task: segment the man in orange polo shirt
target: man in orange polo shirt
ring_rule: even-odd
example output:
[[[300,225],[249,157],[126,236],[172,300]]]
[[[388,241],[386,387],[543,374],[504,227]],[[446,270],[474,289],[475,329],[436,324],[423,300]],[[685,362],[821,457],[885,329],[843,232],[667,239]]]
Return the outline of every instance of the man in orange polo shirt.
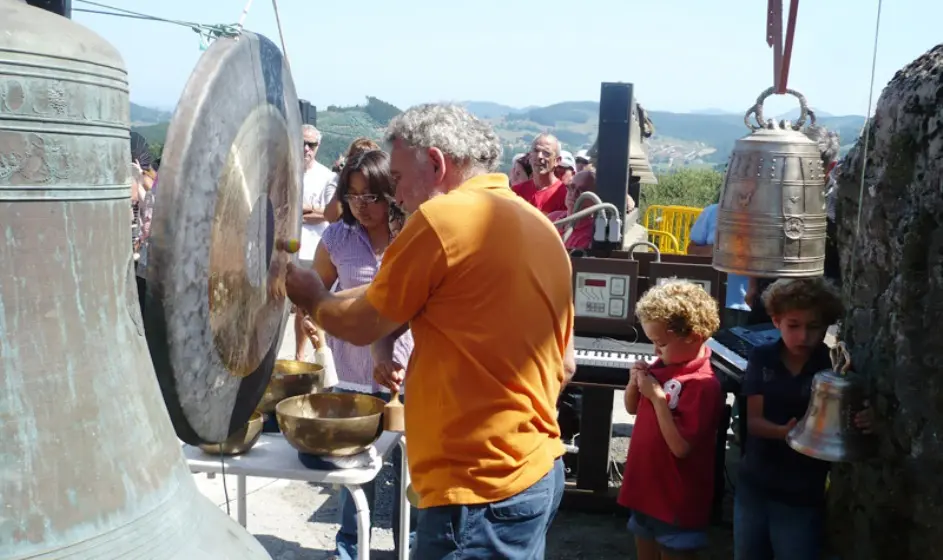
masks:
[[[416,344],[407,369],[406,433],[413,486],[420,498],[415,559],[441,559],[459,552],[466,558],[543,559],[547,531],[562,498],[564,475],[556,403],[564,383],[575,370],[572,341],[573,311],[570,262],[558,233],[540,212],[510,191],[507,176],[492,173],[500,160],[501,144],[491,127],[456,105],[421,105],[405,112],[391,121],[386,138],[392,143],[391,168],[397,184],[397,200],[411,216],[384,256],[378,275],[365,292],[342,297],[328,293],[312,273],[290,267],[286,282],[290,299],[310,312],[328,333],[356,344],[368,344],[395,333],[408,322]],[[401,375],[382,379],[393,390],[403,381]]]

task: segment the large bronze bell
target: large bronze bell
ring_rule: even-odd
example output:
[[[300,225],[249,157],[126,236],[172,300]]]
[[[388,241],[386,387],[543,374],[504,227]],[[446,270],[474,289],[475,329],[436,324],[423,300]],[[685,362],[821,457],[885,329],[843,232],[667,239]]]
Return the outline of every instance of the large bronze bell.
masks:
[[[810,404],[804,416],[787,435],[787,443],[799,453],[828,462],[854,462],[868,458],[876,452],[876,438],[856,427],[854,420],[856,414],[865,409],[868,398],[868,386],[860,376],[848,373],[850,362],[837,359],[835,370],[827,370],[817,373],[813,380]],[[842,346],[836,350],[848,356]]]
[[[149,358],[138,300],[131,243],[130,163],[128,74],[116,49],[84,27],[18,0],[0,0],[0,343],[0,559],[48,558],[173,560],[270,558],[258,541],[199,492],[181,452]]]
[[[654,125],[643,108],[637,103],[633,106],[630,130],[629,155],[631,176],[638,177],[641,184],[657,184],[657,180],[650,162],[648,149],[643,139],[650,138],[654,132]],[[591,159],[596,160],[598,156],[598,139],[588,152]]]
[[[752,133],[737,141],[727,166],[717,216],[717,229],[713,258],[713,267],[724,272],[756,277],[780,278],[821,276],[824,272],[826,225],[825,191],[826,174],[819,146],[801,130],[807,118],[813,126],[816,118],[802,95],[792,90],[786,90],[799,98],[801,114],[796,123],[764,121],[762,103],[774,90],[770,88],[762,93],[753,107],[745,114],[744,121]],[[749,123],[750,116],[755,116],[756,125]]]

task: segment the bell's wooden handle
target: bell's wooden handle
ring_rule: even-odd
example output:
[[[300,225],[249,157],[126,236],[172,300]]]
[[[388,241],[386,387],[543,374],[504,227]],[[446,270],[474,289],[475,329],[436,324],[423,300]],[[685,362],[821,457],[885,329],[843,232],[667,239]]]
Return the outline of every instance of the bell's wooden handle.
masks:
[[[405,430],[404,408],[400,399],[400,395],[399,391],[394,391],[391,395],[390,402],[384,407],[384,427],[385,431],[404,432]]]

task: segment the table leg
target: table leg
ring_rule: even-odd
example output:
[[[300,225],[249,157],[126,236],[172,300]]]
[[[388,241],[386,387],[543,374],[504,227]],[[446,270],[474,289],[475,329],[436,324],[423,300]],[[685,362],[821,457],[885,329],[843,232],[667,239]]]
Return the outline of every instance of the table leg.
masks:
[[[398,560],[409,560],[409,549],[410,519],[411,507],[407,497],[407,489],[410,483],[410,479],[407,458],[406,442],[405,438],[400,438],[399,444],[402,451],[402,456],[400,477],[400,503],[396,506],[400,508],[400,522],[399,533],[400,539]]]
[[[238,522],[245,528],[247,525],[247,503],[246,476],[242,475],[237,476],[237,495],[238,499],[237,504],[237,514]]]
[[[344,485],[350,493],[354,502],[356,509],[358,536],[358,560],[368,560],[370,553],[370,511],[366,496],[361,485]]]
[[[600,386],[584,386],[583,393],[579,446],[577,488],[602,493],[608,492],[609,483],[610,446],[611,442],[613,407],[613,395],[614,389]]]

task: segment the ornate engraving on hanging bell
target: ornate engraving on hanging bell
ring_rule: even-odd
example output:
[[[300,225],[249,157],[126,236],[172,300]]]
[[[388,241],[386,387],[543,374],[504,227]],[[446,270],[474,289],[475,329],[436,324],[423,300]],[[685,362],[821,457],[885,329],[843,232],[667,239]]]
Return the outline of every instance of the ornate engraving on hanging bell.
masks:
[[[826,231],[825,191],[826,175],[818,144],[807,136],[802,130],[807,118],[813,126],[816,118],[801,94],[793,90],[786,91],[799,99],[801,113],[796,123],[764,121],[763,103],[774,91],[770,88],[763,92],[743,118],[751,133],[737,141],[726,169],[717,218],[717,231],[713,259],[713,267],[724,272],[757,277],[807,277],[823,275]],[[749,123],[752,115],[757,125]]]

